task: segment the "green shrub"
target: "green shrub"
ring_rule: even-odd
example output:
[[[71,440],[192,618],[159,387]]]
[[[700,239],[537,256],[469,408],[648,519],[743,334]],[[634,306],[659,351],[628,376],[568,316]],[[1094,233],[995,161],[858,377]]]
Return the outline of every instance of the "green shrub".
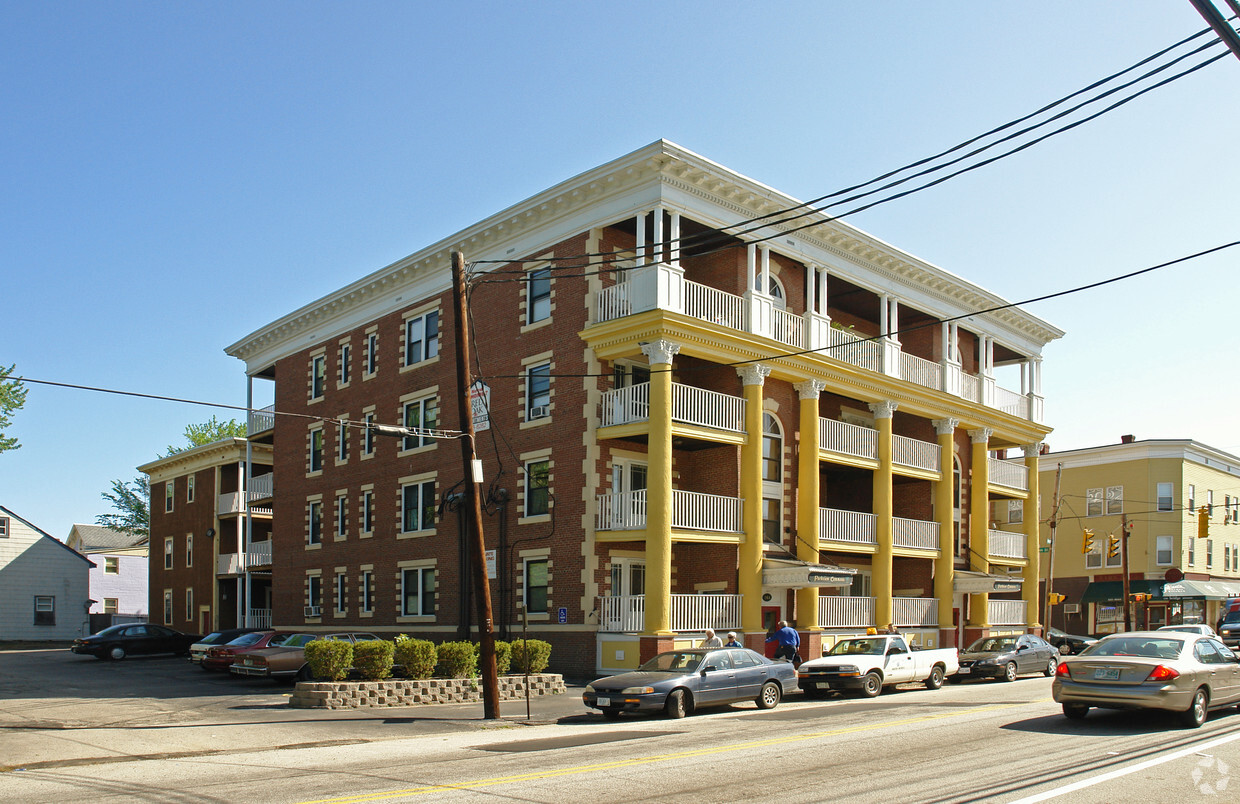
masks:
[[[390,677],[394,661],[394,655],[395,645],[385,640],[362,640],[353,645],[353,666],[362,680],[382,680]]]
[[[478,647],[472,642],[457,641],[459,642],[446,642],[439,645],[437,650],[439,665],[444,675],[451,678],[472,678],[478,674]]]
[[[511,661],[511,644],[500,640],[495,640],[494,644],[497,668],[497,674],[502,675],[509,673]]]
[[[399,635],[395,641],[395,663],[402,666],[405,676],[415,679],[428,679],[433,676],[438,657],[436,647],[432,641],[411,638],[405,635]]]
[[[315,639],[305,645],[305,657],[308,663],[313,677],[332,681],[344,680],[353,662],[353,644],[347,641],[331,639]]]
[[[538,673],[545,671],[549,663],[552,646],[546,641],[532,639],[528,640],[516,639],[511,644],[511,665],[514,672],[523,673],[527,672]]]

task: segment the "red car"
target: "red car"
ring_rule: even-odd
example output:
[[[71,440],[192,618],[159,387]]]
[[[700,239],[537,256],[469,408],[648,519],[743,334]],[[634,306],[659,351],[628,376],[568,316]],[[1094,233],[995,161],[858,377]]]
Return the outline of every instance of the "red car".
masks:
[[[266,631],[243,634],[224,645],[212,646],[208,649],[202,660],[201,665],[204,670],[227,672],[230,666],[239,654],[249,651],[269,647],[277,647],[293,633]]]

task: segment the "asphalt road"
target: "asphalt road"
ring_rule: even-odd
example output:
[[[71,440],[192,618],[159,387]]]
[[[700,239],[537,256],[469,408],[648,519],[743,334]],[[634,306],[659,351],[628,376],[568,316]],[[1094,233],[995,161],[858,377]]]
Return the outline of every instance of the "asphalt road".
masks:
[[[540,702],[530,726],[523,725],[524,705],[501,721],[483,722],[477,705],[348,713],[282,709],[283,690],[243,680],[241,688],[169,660],[75,666],[54,657],[0,653],[0,763],[0,801],[145,801],[372,802],[406,801],[635,802],[761,801],[938,802],[1176,802],[1237,800],[1240,778],[1240,712],[1215,713],[1201,730],[1182,730],[1173,718],[1141,713],[1092,712],[1084,721],[1067,721],[1050,698],[1050,679],[970,683],[932,691],[909,688],[868,700],[805,701],[794,695],[769,713],[746,703],[676,721],[651,716],[610,723],[586,712],[575,696]],[[36,679],[15,685],[28,691],[12,695],[10,669],[41,665],[73,673],[105,695],[77,705],[70,696],[38,697]],[[125,685],[143,679],[171,690],[148,699]],[[79,708],[87,714],[75,727],[57,727],[58,718]],[[8,756],[27,756],[35,746],[47,755],[16,768]]]

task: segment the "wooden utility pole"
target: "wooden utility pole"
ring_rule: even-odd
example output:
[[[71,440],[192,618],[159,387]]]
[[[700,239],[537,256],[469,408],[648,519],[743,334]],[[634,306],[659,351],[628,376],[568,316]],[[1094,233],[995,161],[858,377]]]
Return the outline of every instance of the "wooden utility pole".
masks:
[[[1060,484],[1062,473],[1062,463],[1058,463],[1057,468],[1051,515],[1048,522],[1050,531],[1049,556],[1046,592],[1043,603],[1044,610],[1042,621],[1048,628],[1052,626],[1053,610],[1051,602],[1053,591],[1056,532],[1059,507]]]
[[[1120,539],[1121,555],[1121,564],[1123,584],[1124,629],[1126,633],[1132,630],[1131,604],[1130,595],[1128,549],[1128,523],[1126,514],[1121,514],[1121,535]]]
[[[479,486],[482,480],[475,448],[475,433],[470,395],[471,383],[469,364],[471,359],[466,292],[465,264],[463,254],[455,251],[451,254],[454,302],[456,310],[455,325],[459,411],[462,431],[466,434],[460,439],[465,479],[466,503],[461,512],[473,531],[472,557],[475,594],[479,624],[481,677],[485,719],[500,718],[498,678],[493,629],[493,617],[488,575],[485,561],[486,551]]]
[[[1190,2],[1232,52],[1240,59],[1240,37],[1218,10],[1211,0],[1190,0]],[[1234,0],[1227,0],[1228,5],[1238,14],[1240,14],[1240,8]]]

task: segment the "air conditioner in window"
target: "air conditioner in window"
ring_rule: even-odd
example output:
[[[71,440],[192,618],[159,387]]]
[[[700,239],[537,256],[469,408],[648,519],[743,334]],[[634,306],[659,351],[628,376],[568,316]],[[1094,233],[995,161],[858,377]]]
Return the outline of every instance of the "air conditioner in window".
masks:
[[[549,405],[540,405],[538,406],[534,406],[530,408],[529,419],[536,419],[548,417],[550,415],[549,410]]]
[[[1063,604],[1063,610],[1065,614],[1080,614],[1080,604]]]
[[[304,617],[317,617],[321,615],[321,606],[306,606],[304,609]]]

